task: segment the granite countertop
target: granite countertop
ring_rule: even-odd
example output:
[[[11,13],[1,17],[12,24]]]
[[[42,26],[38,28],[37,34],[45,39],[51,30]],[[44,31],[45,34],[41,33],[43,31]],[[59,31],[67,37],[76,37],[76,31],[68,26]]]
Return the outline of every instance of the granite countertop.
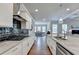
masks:
[[[69,35],[71,36],[67,36],[67,40],[58,39],[53,37],[52,38],[57,42],[62,45],[62,46],[68,50],[72,53],[76,55],[79,55],[79,35]]]
[[[13,48],[19,44],[26,40],[26,38],[28,39],[33,37],[31,35],[30,37],[25,37],[24,39],[17,41],[4,41],[0,42],[0,55],[8,51],[12,48]]]

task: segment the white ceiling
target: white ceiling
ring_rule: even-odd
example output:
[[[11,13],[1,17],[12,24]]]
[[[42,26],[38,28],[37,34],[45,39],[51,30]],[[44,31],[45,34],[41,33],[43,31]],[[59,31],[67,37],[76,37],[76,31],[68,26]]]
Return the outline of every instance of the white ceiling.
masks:
[[[25,6],[26,7],[34,19],[38,21],[42,21],[43,19],[46,19],[48,21],[48,20],[59,20],[60,18],[68,18],[71,19],[73,17],[71,16],[73,14],[77,15],[78,17],[79,13],[78,13],[79,11],[78,12],[75,12],[76,10],[79,9],[79,3],[62,3],[61,5],[60,3],[24,3]],[[38,9],[39,11],[38,12],[35,12],[35,9]],[[68,11],[65,9],[70,8],[70,11]],[[75,12],[75,13],[74,12]],[[77,13],[78,13],[78,14]],[[68,16],[69,15],[69,16]],[[74,18],[74,17],[73,18]]]

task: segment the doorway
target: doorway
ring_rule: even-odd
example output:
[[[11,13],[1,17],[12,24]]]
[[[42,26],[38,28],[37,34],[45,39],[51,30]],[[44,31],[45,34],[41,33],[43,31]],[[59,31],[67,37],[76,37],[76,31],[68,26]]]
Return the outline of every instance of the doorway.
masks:
[[[47,25],[36,25],[35,28],[35,34],[36,36],[40,36],[41,37],[46,35],[47,31]]]

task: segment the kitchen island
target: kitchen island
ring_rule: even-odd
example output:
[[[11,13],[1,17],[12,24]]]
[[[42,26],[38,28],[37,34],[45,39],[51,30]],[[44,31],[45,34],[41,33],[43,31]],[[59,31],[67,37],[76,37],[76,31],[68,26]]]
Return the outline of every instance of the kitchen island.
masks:
[[[79,36],[77,35],[71,35],[67,36],[67,39],[65,40],[58,38],[55,39],[55,41],[61,45],[71,53],[75,55],[79,55]]]
[[[48,36],[47,42],[49,42],[50,39],[50,42],[51,43],[47,43],[47,44],[50,49],[52,53],[52,54],[57,55],[79,55],[79,35],[69,35],[68,37],[67,35],[67,40],[64,40],[60,38],[56,38],[54,37]],[[61,50],[61,54],[60,52]],[[50,38],[50,37],[51,37],[52,38]],[[60,48],[60,49],[59,50],[59,48]],[[58,51],[57,52],[57,50],[58,50]],[[63,51],[62,52],[62,50],[63,50]],[[54,53],[53,54],[53,52],[54,52]]]
[[[34,38],[36,37],[33,36],[29,36],[31,37],[25,37],[24,39],[17,41],[18,40],[13,41],[9,40],[10,41],[4,41],[0,42],[0,55],[23,55],[28,54],[28,53],[31,48],[33,44],[35,39]]]

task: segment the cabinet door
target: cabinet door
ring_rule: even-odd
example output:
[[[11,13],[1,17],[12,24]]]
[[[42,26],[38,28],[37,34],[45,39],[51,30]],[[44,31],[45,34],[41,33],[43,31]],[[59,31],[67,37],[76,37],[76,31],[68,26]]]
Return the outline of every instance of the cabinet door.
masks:
[[[49,37],[47,37],[47,44],[51,52],[51,41]]]
[[[8,51],[3,54],[4,55],[21,55],[22,53],[22,45],[20,44],[18,45],[17,46],[12,48]]]
[[[52,54],[56,55],[56,42],[53,40],[51,40],[51,48],[50,46]]]
[[[30,37],[28,40],[28,49],[30,50],[34,42],[34,37]]]
[[[47,36],[47,44],[50,49],[50,43],[51,45],[50,40]]]
[[[26,41],[25,39],[22,44],[23,50],[23,55],[26,55],[28,52],[28,39],[26,37]]]
[[[47,45],[48,45],[51,52],[51,53],[55,55],[56,53],[56,43],[53,39],[48,37],[47,40]]]
[[[23,41],[23,55],[29,54],[28,53],[32,46],[34,42],[34,38],[30,37],[28,39],[27,37],[25,41]]]

